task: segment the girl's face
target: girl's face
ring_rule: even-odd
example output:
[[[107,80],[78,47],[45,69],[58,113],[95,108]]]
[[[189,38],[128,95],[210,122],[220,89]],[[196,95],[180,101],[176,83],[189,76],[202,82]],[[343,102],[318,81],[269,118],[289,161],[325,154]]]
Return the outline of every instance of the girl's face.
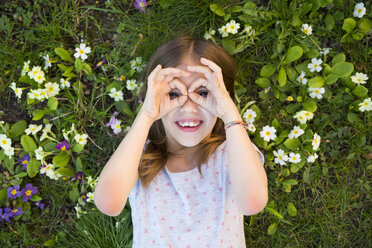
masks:
[[[161,118],[164,126],[167,137],[167,143],[171,149],[177,149],[182,146],[187,147],[193,147],[199,144],[204,139],[210,135],[217,120],[216,116],[204,108],[194,102],[189,97],[186,102],[181,106],[174,109]],[[188,90],[192,83],[199,79],[204,77],[201,73],[189,72],[192,74],[188,77],[180,77],[176,79],[180,80],[185,85]],[[201,87],[194,91],[202,96],[207,96],[208,91],[205,87]],[[177,89],[173,89],[170,93],[171,100],[181,95],[181,92]],[[175,67],[188,71],[186,66],[195,65],[195,63],[187,62]]]

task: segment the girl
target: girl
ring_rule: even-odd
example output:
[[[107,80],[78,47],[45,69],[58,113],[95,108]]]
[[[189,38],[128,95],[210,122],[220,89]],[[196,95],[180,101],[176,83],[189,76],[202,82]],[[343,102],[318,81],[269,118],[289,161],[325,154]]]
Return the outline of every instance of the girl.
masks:
[[[158,48],[146,66],[142,78],[147,80],[146,96],[142,107],[131,128],[102,171],[95,191],[94,200],[98,209],[106,215],[114,216],[119,215],[126,203],[128,197],[132,211],[133,233],[133,247],[245,247],[243,216],[256,214],[264,208],[268,200],[267,178],[263,165],[263,156],[250,140],[241,117],[232,99],[234,95],[234,81],[236,72],[234,60],[224,49],[206,40],[196,40],[191,37],[179,37],[168,42]]]

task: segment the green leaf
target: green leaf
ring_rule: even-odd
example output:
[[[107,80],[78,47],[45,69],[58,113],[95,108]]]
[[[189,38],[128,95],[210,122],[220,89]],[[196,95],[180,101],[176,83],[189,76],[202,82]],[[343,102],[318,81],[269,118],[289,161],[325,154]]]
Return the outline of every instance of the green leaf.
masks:
[[[32,113],[33,116],[32,120],[40,120],[45,115],[45,111],[42,109],[35,109]]]
[[[59,168],[57,171],[60,175],[68,177],[71,177],[75,175],[74,171],[69,168]]]
[[[321,88],[324,84],[324,78],[320,76],[316,76],[316,77],[311,78],[308,82],[309,87],[314,88]]]
[[[278,74],[278,82],[279,86],[283,87],[286,83],[287,79],[286,74],[284,67],[281,67]]]
[[[360,121],[357,114],[350,112],[347,114],[347,118],[350,123],[354,124],[356,122],[360,122]]]
[[[211,4],[210,7],[211,10],[215,13],[220,16],[224,16],[225,15],[224,8],[217,4]]]
[[[92,73],[92,69],[90,65],[86,63],[81,64],[83,65],[83,69],[85,70],[87,74],[91,74]]]
[[[317,110],[317,106],[315,102],[311,100],[309,101],[305,101],[307,102],[302,103],[304,110],[309,111],[307,112],[312,112],[312,113],[316,111]]]
[[[365,18],[363,18],[359,20],[357,24],[360,31],[361,31],[366,34],[368,34],[370,31],[372,27],[372,24],[370,20]]]
[[[344,30],[348,33],[349,33],[354,29],[356,25],[356,21],[355,20],[351,18],[348,18],[344,20],[342,28]]]
[[[330,31],[331,30],[335,27],[335,22],[334,18],[331,14],[327,14],[326,18],[325,16],[325,21],[326,29]]]
[[[73,188],[69,193],[69,197],[73,202],[77,202],[78,199],[80,195],[77,187],[77,184],[75,184]]]
[[[72,148],[72,149],[75,153],[79,153],[83,151],[84,147],[83,145],[79,144],[75,144]]]
[[[33,195],[30,200],[34,202],[41,201],[43,198],[38,195]]]
[[[21,120],[12,125],[12,126],[9,132],[9,137],[10,139],[14,139],[18,137],[23,133],[27,127],[27,122],[25,120]]]
[[[283,181],[282,184],[287,185],[294,186],[292,185],[297,185],[298,184],[297,180],[293,179],[290,179]]]
[[[67,52],[64,48],[58,47],[56,48],[55,49],[55,53],[60,56],[61,59],[72,63],[74,62],[68,51]]]
[[[303,54],[303,49],[299,46],[294,46],[290,48],[289,48],[286,55],[284,62],[286,63],[290,63],[299,59]]]
[[[310,167],[307,167],[304,172],[303,175],[303,179],[305,183],[310,183],[311,179],[310,181]]]
[[[49,109],[53,111],[55,111],[56,110],[58,106],[58,102],[57,98],[53,97],[50,97],[48,100],[48,104],[47,104]]]
[[[52,246],[56,245],[56,241],[52,239],[49,240],[44,243],[44,246]]]
[[[225,50],[231,55],[235,54],[234,53],[235,47],[235,42],[229,39],[223,39],[222,41],[222,45]]]
[[[84,171],[84,165],[82,161],[80,156],[78,157],[77,158],[75,162],[76,170],[77,171]]]
[[[286,147],[287,148],[293,151],[298,149],[299,145],[300,147],[300,143],[299,139],[296,138],[292,139],[288,138],[284,143],[284,144]]]
[[[255,83],[261,87],[262,88],[266,88],[271,87],[271,83],[269,79],[265,78],[257,78],[259,79],[255,80]]]
[[[22,178],[28,175],[27,172],[23,172],[16,174],[15,177]]]
[[[61,152],[61,153],[57,155],[54,157],[53,158],[53,165],[56,167],[65,167],[68,163],[70,159],[70,155],[69,154],[65,152]]]
[[[336,82],[338,78],[339,77],[335,74],[332,73],[326,76],[326,83],[328,84],[332,84]]]
[[[78,74],[79,73],[81,72],[83,68],[81,60],[78,58],[75,60],[75,70]]]
[[[345,58],[346,58],[344,53],[339,53],[333,57],[332,61],[332,65],[334,65],[340,62],[345,62]]]
[[[277,223],[275,223],[271,224],[268,228],[268,232],[267,230],[268,234],[269,235],[273,235],[277,230],[277,225],[278,227]]]
[[[291,216],[293,217],[297,215],[297,210],[292,202],[290,202],[287,207],[287,211],[290,217]]]
[[[3,188],[5,189],[1,189],[0,192],[0,202],[7,197],[7,188]]]
[[[25,151],[29,153],[34,152],[32,151],[36,150],[37,146],[32,137],[31,137],[27,135],[23,135],[21,138],[21,144]]]
[[[368,89],[366,87],[359,85],[358,86],[354,88],[352,92],[355,96],[362,97],[366,96],[368,93]]]
[[[284,219],[282,215],[272,208],[266,206],[265,209],[265,210],[274,215],[280,219],[282,220]]]
[[[333,66],[331,72],[331,73],[335,74],[339,77],[343,77],[347,76],[353,72],[354,68],[353,64],[348,62],[339,62]]]
[[[274,65],[272,64],[266,64],[268,65],[264,65],[261,69],[260,72],[260,76],[263,77],[267,78],[274,74],[274,73],[276,69]]]
[[[41,166],[41,162],[35,159],[36,158],[31,158],[27,166],[27,173],[30,178],[32,178],[36,176],[38,174],[40,166]]]

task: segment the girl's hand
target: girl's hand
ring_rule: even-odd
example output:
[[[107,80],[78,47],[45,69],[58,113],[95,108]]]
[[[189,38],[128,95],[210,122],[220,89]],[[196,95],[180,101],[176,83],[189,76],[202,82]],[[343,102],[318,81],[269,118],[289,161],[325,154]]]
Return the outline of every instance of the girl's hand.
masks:
[[[187,70],[201,73],[206,77],[198,80],[192,83],[188,90],[188,97],[196,103],[200,105],[223,120],[226,115],[232,111],[236,111],[236,107],[229,94],[224,84],[222,72],[221,68],[213,62],[205,58],[201,58],[201,63],[207,66],[188,66]],[[197,89],[202,86],[209,90],[207,97],[203,97],[193,91]]]
[[[187,89],[185,85],[175,78],[178,77],[186,77],[190,75],[189,73],[177,68],[168,68],[162,69],[160,63],[150,74],[148,77],[148,82],[146,96],[143,104],[141,110],[148,115],[155,121],[161,118],[165,115],[170,111],[177,107],[182,105],[186,102],[187,98]],[[172,99],[170,98],[169,94],[172,89],[177,89],[181,92],[182,96]]]

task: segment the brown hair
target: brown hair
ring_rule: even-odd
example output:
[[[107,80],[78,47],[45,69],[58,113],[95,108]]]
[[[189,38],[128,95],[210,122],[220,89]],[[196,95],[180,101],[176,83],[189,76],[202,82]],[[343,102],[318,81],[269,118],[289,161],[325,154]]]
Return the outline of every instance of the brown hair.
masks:
[[[232,99],[234,100],[234,84],[236,72],[236,67],[234,58],[227,53],[223,48],[207,40],[198,40],[188,36],[177,37],[160,46],[151,57],[141,75],[140,80],[145,83],[148,76],[157,65],[161,64],[162,68],[171,67],[175,67],[179,65],[188,58],[196,64],[200,64],[200,58],[203,57],[212,61],[218,65],[222,70],[223,77],[225,85]],[[139,168],[139,176],[144,187],[147,187],[152,180],[165,166],[168,157],[175,155],[168,150],[166,142],[166,134],[160,118],[153,123],[149,131],[148,138],[149,142],[145,150],[142,155]],[[211,135],[203,140],[197,145],[200,152],[197,161],[199,172],[202,176],[201,165],[206,162],[215,150],[226,138],[223,121],[217,117],[217,121],[212,131]],[[139,95],[143,100],[147,90],[147,82],[144,87]]]

